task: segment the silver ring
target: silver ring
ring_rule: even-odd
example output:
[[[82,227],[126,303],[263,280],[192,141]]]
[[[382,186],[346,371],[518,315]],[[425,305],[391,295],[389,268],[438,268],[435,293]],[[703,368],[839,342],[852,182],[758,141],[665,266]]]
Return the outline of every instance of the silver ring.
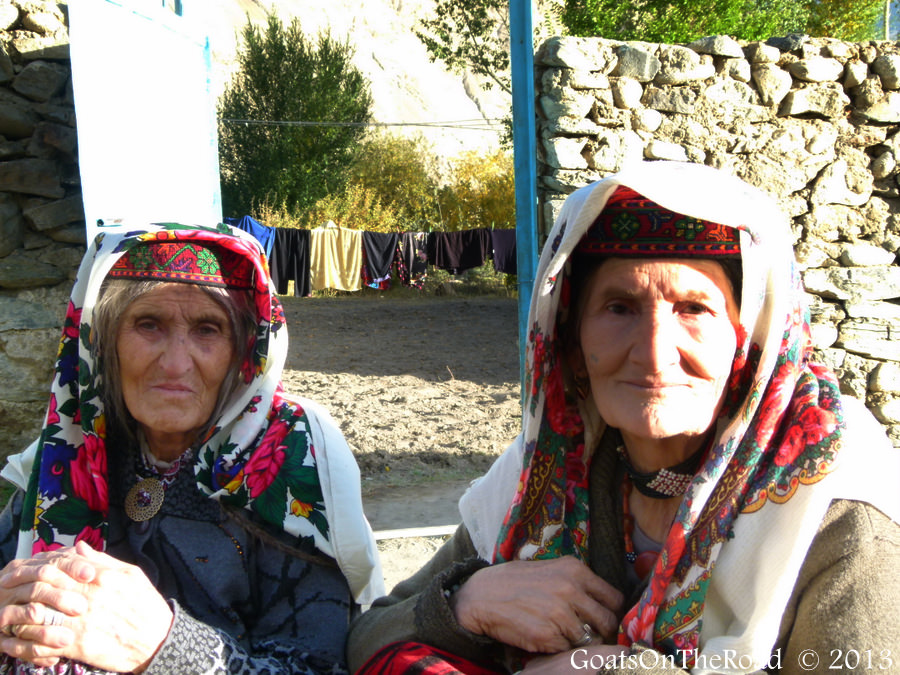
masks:
[[[42,625],[49,626],[59,626],[63,624],[64,616],[61,612],[51,608],[46,608],[42,622]]]
[[[575,642],[571,645],[576,648],[583,647],[591,643],[594,639],[594,635],[589,624],[585,623],[582,628],[584,632],[581,638],[580,638]]]

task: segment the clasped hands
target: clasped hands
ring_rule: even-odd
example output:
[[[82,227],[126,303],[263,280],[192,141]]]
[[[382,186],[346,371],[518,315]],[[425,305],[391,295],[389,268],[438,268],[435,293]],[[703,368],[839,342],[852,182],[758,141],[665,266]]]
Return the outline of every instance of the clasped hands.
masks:
[[[39,666],[52,666],[65,658],[101,669],[118,672],[142,672],[168,634],[173,618],[171,609],[140,569],[79,542],[74,546],[38,554],[32,558],[12,561],[0,573],[0,650],[12,656]]]
[[[610,656],[622,654],[623,648],[615,644],[618,624],[624,598],[620,592],[572,556],[545,560],[513,561],[484,568],[475,573],[451,596],[450,604],[459,625],[473,633],[488,636],[505,644],[533,653],[546,655],[531,660],[522,673],[552,673],[567,672],[561,666],[568,664],[573,649],[587,649],[591,655]]]

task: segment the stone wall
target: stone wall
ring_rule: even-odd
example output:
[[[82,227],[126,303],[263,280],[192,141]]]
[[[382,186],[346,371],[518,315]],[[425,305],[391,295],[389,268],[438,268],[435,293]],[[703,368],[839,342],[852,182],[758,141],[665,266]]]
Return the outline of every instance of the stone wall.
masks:
[[[546,234],[568,192],[616,171],[634,159],[691,161],[722,168],[773,194],[792,219],[792,233],[811,303],[814,342],[822,357],[838,373],[843,391],[864,401],[885,426],[895,446],[900,446],[900,165],[900,43],[849,43],[794,35],[765,42],[743,43],[724,36],[706,38],[687,45],[664,45],[579,38],[551,38],[540,47],[535,57],[538,122],[538,188],[541,205],[540,231]]]
[[[46,406],[53,363],[71,283],[85,249],[85,231],[76,148],[75,110],[72,94],[65,6],[50,2],[0,0],[0,383],[0,456],[22,449],[34,436]]]

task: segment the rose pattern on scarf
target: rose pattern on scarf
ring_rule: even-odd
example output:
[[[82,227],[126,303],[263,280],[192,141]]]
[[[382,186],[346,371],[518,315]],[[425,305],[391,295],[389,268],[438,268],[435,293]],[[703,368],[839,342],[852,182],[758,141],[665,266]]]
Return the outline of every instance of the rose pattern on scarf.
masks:
[[[281,361],[287,346],[284,313],[271,285],[264,254],[258,243],[223,225],[213,228],[164,224],[157,229],[98,234],[85,258],[74,283],[60,341],[49,405],[34,461],[35,465],[23,505],[22,529],[31,536],[33,553],[85,541],[99,550],[105,548],[109,499],[106,471],[106,425],[101,394],[102,380],[98,375],[92,352],[92,317],[83,311],[88,302],[92,307],[102,280],[92,276],[97,269],[109,269],[119,256],[151,241],[214,243],[254,262],[254,302],[257,325],[249,360],[240,368],[246,385],[259,390],[243,408],[229,410],[225,422],[220,419],[198,443],[195,453],[195,474],[199,490],[210,496],[258,513],[264,520],[302,539],[312,538],[319,549],[332,556],[324,502],[313,455],[309,421],[302,407],[286,400],[276,374],[270,374],[268,366],[276,350]],[[237,438],[255,439],[243,448]]]

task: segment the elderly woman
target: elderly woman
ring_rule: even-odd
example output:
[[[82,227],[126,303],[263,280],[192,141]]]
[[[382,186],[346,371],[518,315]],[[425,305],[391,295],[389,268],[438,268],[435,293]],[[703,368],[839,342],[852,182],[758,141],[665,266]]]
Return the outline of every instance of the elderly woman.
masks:
[[[145,231],[99,235],[81,265],[66,318],[46,420],[38,442],[9,462],[2,474],[19,487],[0,519],[0,553],[6,566],[0,574],[0,673],[28,672],[48,665],[53,673],[346,673],[344,650],[348,625],[359,603],[369,603],[383,586],[373,537],[362,512],[358,470],[346,443],[330,416],[313,402],[285,395],[279,382],[288,347],[285,323],[259,244],[237,231],[167,225]]]
[[[850,671],[868,658],[872,668],[896,669],[900,652],[900,542],[897,453],[862,405],[841,396],[833,374],[811,360],[809,326],[788,237],[790,229],[770,198],[733,177],[704,166],[648,162],[580,190],[569,197],[543,251],[531,305],[523,433],[459,502],[464,524],[428,564],[353,622],[348,650],[352,668],[368,673],[521,673],[638,672],[748,673],[767,668],[793,674],[837,665]]]

